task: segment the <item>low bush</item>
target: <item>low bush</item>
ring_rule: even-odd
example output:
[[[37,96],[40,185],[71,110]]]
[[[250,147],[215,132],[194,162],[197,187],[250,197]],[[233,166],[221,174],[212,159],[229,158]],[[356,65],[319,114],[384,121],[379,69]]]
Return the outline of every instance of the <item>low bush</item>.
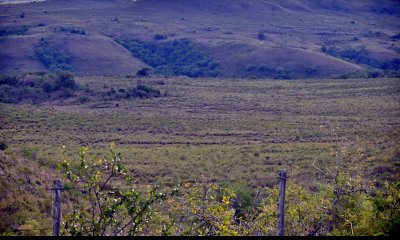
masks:
[[[3,151],[7,149],[8,147],[8,146],[4,141],[0,141],[0,150]]]
[[[154,89],[153,87],[146,85],[142,84],[138,84],[136,87],[128,89],[121,89],[115,90],[115,88],[112,88],[102,95],[107,100],[125,99],[134,98],[139,98],[143,99],[150,98],[156,98],[161,97],[161,93],[160,90]]]
[[[18,26],[14,27],[0,28],[0,37],[2,37],[12,35],[22,35],[26,33],[29,29],[29,27],[27,26]]]
[[[159,34],[155,34],[157,35],[154,35],[153,39],[156,40],[163,40],[167,38],[166,35]]]
[[[263,33],[259,33],[257,36],[257,38],[261,41],[267,40],[266,39],[266,35]]]
[[[18,103],[22,101],[27,100],[34,102],[39,102],[61,98],[67,98],[73,96],[78,87],[72,74],[64,72],[60,72],[58,73],[54,73],[42,75],[30,75],[22,79],[18,79],[14,76],[0,76],[0,102],[11,103]]]
[[[60,27],[56,29],[58,30],[57,31],[70,33],[75,34],[86,35],[86,32],[84,30],[71,27]]]
[[[141,69],[137,72],[138,73],[135,75],[139,76],[143,76],[141,77],[148,76],[149,76],[151,71],[151,69],[146,67]]]

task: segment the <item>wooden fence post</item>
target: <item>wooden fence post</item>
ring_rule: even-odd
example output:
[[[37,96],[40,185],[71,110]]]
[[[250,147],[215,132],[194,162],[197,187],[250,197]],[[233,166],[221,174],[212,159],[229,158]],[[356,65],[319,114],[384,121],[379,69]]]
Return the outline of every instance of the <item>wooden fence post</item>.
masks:
[[[278,210],[277,229],[277,236],[284,236],[284,220],[285,202],[285,198],[286,178],[287,180],[286,174],[286,170],[281,170],[279,174],[279,180],[280,178],[279,187],[279,191],[278,206]]]
[[[54,202],[53,222],[53,236],[59,236],[60,231],[60,227],[61,209],[61,192],[64,187],[64,185],[62,181],[60,180],[55,180],[54,183],[54,187],[53,189],[55,193]]]

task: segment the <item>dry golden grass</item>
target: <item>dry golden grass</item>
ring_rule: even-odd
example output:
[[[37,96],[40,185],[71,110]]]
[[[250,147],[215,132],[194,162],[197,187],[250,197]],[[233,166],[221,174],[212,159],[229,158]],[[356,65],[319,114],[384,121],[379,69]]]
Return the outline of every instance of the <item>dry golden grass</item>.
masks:
[[[1,104],[1,139],[10,145],[6,153],[17,155],[28,149],[36,152],[36,161],[54,168],[61,159],[61,146],[67,145],[69,156],[76,158],[77,147],[89,145],[96,154],[103,154],[112,141],[122,153],[128,166],[139,183],[163,182],[173,184],[179,181],[191,181],[203,176],[211,180],[226,180],[245,183],[254,187],[272,184],[267,178],[276,176],[278,169],[286,168],[292,177],[305,184],[316,178],[317,170],[311,166],[315,158],[323,167],[333,167],[336,152],[351,165],[356,165],[360,174],[386,179],[398,179],[398,175],[400,120],[398,79],[350,80],[249,81],[239,80],[170,78],[161,80],[165,83],[159,86],[161,78],[140,79],[136,78],[109,78],[95,77],[77,79],[81,85],[87,84],[96,91],[107,91],[111,86],[117,89],[132,86],[139,82],[151,85],[168,95],[160,98],[110,101],[94,100],[79,105],[77,98],[65,102],[45,103],[38,105],[19,105]]]

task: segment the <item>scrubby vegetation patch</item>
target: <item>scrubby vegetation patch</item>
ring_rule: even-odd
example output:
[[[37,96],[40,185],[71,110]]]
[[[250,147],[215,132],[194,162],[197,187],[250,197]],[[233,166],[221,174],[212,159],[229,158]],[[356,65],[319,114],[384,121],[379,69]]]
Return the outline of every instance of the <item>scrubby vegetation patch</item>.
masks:
[[[14,27],[10,27],[0,28],[0,37],[8,36],[13,35],[22,35],[26,33],[29,29],[29,27],[27,26],[16,26]]]
[[[56,31],[70,33],[75,34],[86,35],[86,31],[84,31],[84,30],[72,27],[60,27],[56,29]]]
[[[35,51],[36,56],[38,59],[48,70],[53,71],[73,71],[71,64],[71,57],[67,55],[64,51],[51,47],[45,39],[41,39],[39,44],[36,48]]]
[[[355,49],[348,49],[342,50],[335,47],[330,47],[322,46],[321,51],[326,54],[343,59],[347,61],[352,62],[358,64],[362,64],[367,66],[371,68],[379,69],[383,71],[380,76],[396,77],[400,77],[400,59],[397,58],[389,60],[384,61],[376,59],[370,57],[368,52],[365,48]]]
[[[116,39],[116,41],[131,51],[136,56],[155,69],[156,73],[163,75],[170,76],[204,77],[214,77],[219,76],[218,65],[208,54],[203,48],[186,39],[181,39],[172,41],[155,43],[157,42],[146,42],[136,39],[129,39]]]
[[[72,74],[68,73],[37,73],[39,74],[28,75],[18,78],[14,76],[0,76],[0,102],[9,103],[18,103],[24,101],[40,102],[54,99],[67,98],[74,95],[74,91],[78,88],[76,83]]]
[[[110,90],[103,94],[103,98],[106,99],[110,100],[123,99],[138,98],[142,99],[153,98],[157,98],[161,96],[161,92],[151,86],[142,84],[139,84],[135,87],[126,89],[120,88],[122,89],[115,90],[115,88],[111,88]]]

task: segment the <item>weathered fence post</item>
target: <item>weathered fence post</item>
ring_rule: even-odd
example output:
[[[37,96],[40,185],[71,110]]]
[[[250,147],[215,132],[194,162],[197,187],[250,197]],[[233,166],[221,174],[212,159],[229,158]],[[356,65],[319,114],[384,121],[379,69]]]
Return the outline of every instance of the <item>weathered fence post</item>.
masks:
[[[287,180],[286,174],[286,170],[281,170],[279,173],[279,180],[280,178],[279,186],[279,190],[278,207],[278,211],[277,230],[277,236],[284,236],[284,220],[285,202],[285,198],[286,178]]]
[[[53,189],[55,193],[54,202],[53,222],[53,236],[59,236],[60,231],[60,227],[61,209],[61,192],[64,187],[64,185],[62,181],[60,180],[55,180],[54,183],[54,187]]]

